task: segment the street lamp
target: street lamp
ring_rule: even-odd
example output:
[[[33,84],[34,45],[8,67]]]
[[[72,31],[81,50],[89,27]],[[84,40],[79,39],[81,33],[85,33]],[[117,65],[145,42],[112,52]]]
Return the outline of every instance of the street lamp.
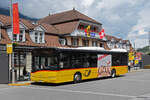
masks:
[[[15,73],[14,60],[14,51],[12,51],[12,54],[10,54],[11,65],[12,73],[12,83],[15,83]],[[15,50],[13,48],[13,20],[12,7],[13,2],[14,1],[10,0],[10,11],[11,21],[12,35],[12,50]]]

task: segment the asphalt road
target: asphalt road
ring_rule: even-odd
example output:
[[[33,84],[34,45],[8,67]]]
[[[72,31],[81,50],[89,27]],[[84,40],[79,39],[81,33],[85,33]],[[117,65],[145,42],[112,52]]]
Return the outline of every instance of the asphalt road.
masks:
[[[0,100],[150,100],[150,70],[142,70],[144,71],[133,72],[129,73],[124,76],[119,77],[115,78],[110,78],[91,80],[85,81],[81,83],[77,84],[70,83],[57,85],[49,84],[35,84],[28,86],[13,86],[3,85],[5,84],[0,85]]]

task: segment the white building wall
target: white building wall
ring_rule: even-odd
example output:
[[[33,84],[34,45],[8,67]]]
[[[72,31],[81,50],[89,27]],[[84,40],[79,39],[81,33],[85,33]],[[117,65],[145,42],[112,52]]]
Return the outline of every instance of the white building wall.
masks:
[[[7,31],[9,37],[12,41],[12,36],[13,38],[12,33],[12,29],[10,28],[8,28]]]

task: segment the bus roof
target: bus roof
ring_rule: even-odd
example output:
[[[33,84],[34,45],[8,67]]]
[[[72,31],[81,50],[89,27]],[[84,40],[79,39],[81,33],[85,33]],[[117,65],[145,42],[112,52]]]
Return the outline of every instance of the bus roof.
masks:
[[[125,53],[126,52],[127,54],[127,50],[125,49],[119,49],[105,50],[104,48],[100,47],[80,47],[76,48],[58,48],[61,50],[68,50],[79,51],[77,50],[82,51],[89,51],[93,52],[91,51],[102,52],[117,52],[115,53],[120,52],[124,52]]]

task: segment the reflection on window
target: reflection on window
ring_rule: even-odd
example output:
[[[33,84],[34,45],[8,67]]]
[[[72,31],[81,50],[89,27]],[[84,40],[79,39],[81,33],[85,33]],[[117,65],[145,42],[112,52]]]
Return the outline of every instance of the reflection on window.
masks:
[[[76,53],[75,55],[66,53],[62,54],[61,55],[60,64],[60,68],[63,69],[79,68],[82,68],[95,67],[97,66],[97,55],[95,54],[90,54]]]
[[[25,67],[26,65],[26,54],[22,53],[23,54],[15,53],[14,54],[14,65],[15,67],[19,67],[19,63],[21,67]]]
[[[56,65],[58,65],[58,61],[56,56],[47,57],[35,56],[34,59],[33,63],[34,62],[33,70],[57,70],[58,66]]]

